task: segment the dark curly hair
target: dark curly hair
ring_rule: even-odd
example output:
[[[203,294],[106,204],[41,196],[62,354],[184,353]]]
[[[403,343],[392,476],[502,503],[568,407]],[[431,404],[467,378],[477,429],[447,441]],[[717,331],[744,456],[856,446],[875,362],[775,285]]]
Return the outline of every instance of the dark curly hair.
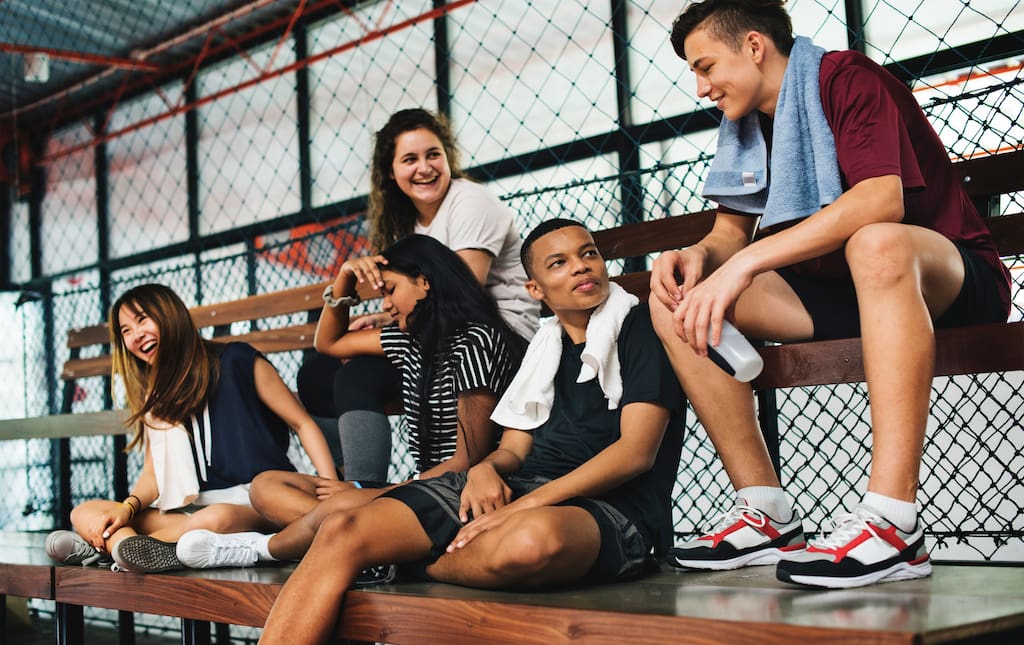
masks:
[[[446,155],[452,179],[468,178],[461,168],[458,147],[448,121],[444,116],[419,108],[400,110],[393,114],[383,128],[376,133],[372,160],[368,218],[370,229],[370,241],[372,248],[379,250],[412,233],[417,220],[417,211],[408,196],[402,192],[392,175],[392,166],[395,154],[396,140],[403,133],[419,129],[427,129],[439,138]]]

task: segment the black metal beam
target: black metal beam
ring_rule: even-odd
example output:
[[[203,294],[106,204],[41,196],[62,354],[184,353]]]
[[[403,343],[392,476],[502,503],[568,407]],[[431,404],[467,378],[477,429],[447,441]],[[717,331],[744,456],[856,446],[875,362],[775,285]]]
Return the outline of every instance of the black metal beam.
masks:
[[[198,150],[200,136],[198,114],[197,110],[189,110],[185,114],[186,181],[188,226],[187,249],[179,254],[194,254],[197,265],[200,258],[200,249],[193,244],[200,236],[200,217],[201,213],[200,194],[199,154]],[[115,260],[111,264],[112,269],[134,266],[148,262],[175,256],[180,253],[172,253],[155,254],[151,252],[129,256],[138,260],[122,264]],[[185,101],[192,104],[198,97],[196,83],[186,86]],[[196,273],[195,295],[196,302],[203,302],[203,293],[201,272]],[[148,254],[153,260],[143,260]]]
[[[434,33],[435,79],[437,107],[439,113],[449,117],[451,113],[450,49],[449,47],[448,14],[444,13],[433,21]],[[433,0],[434,9],[442,8],[447,4],[446,0]]]
[[[1024,30],[953,47],[944,50],[884,65],[888,71],[901,80],[908,83],[916,79],[965,69],[1024,55]]]
[[[847,32],[848,48],[863,53],[865,52],[865,44],[864,31],[865,27],[863,1],[861,0],[845,0],[845,21]]]
[[[640,167],[640,145],[637,139],[628,135],[627,131],[633,124],[632,108],[633,86],[631,79],[629,42],[630,38],[627,21],[628,3],[624,0],[611,0],[611,19],[618,130],[616,134],[618,163],[621,178],[619,183],[622,224],[632,223],[642,219],[643,208],[642,187],[635,173]],[[625,258],[625,270],[631,272],[645,269],[645,259],[641,257]]]
[[[5,166],[11,170],[12,180],[10,184],[0,182],[0,289],[7,290],[12,288],[11,283],[13,250],[12,245],[12,224],[17,182],[14,178],[18,174],[15,165],[18,161],[13,143],[0,148],[0,166]]]
[[[304,213],[309,212],[312,206],[312,164],[310,148],[311,139],[310,90],[310,75],[308,67],[302,67],[295,70],[296,92],[296,113],[297,133],[299,144],[298,148],[300,209]],[[298,24],[293,32],[293,43],[296,60],[302,60],[308,57],[308,34],[305,24]]]

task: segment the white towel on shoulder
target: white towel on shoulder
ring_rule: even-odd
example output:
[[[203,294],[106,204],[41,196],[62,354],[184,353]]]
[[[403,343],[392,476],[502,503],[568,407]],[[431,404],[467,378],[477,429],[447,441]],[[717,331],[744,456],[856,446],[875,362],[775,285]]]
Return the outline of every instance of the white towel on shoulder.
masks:
[[[537,428],[548,419],[554,399],[554,381],[561,357],[563,328],[556,317],[542,324],[528,347],[519,370],[492,414],[490,419],[504,427],[525,430]],[[615,283],[610,283],[609,298],[593,311],[586,330],[586,343],[581,357],[583,364],[577,382],[581,383],[597,378],[608,401],[608,410],[617,409],[623,388],[617,349],[617,340],[624,318],[640,300]]]

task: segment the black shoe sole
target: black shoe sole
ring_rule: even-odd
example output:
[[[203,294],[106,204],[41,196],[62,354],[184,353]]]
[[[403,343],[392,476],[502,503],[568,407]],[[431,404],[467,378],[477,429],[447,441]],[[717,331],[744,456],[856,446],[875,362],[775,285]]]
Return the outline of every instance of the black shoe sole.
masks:
[[[134,535],[124,539],[114,547],[114,558],[118,565],[128,570],[140,573],[155,573],[186,568],[176,557],[176,544],[161,541],[151,537],[142,535]]]

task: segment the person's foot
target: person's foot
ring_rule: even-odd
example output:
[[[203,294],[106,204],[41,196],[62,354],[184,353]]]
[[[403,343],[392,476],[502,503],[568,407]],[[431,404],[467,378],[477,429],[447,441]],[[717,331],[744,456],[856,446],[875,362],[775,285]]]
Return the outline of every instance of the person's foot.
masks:
[[[203,529],[189,531],[182,535],[177,544],[177,557],[186,566],[193,568],[244,567],[254,566],[259,562],[258,540],[267,539],[264,534],[253,532],[222,534]]]
[[[919,520],[912,531],[906,533],[865,506],[857,506],[853,512],[840,514],[833,521],[835,528],[825,539],[811,541],[805,551],[780,562],[777,569],[777,578],[782,581],[806,586],[832,588],[851,588],[877,583],[928,577],[931,573],[931,563],[924,544],[923,530]]]
[[[48,556],[54,561],[62,564],[87,566],[95,564],[104,564],[109,563],[110,559],[108,555],[99,551],[74,531],[64,530],[55,530],[48,535],[45,542],[45,550]]]
[[[720,516],[708,533],[671,549],[669,561],[677,567],[698,569],[727,570],[746,566],[774,564],[783,558],[800,551],[806,546],[801,521],[795,512],[788,523],[778,522],[762,511],[743,504],[737,504],[734,508]]]
[[[124,538],[113,546],[111,554],[119,570],[125,570],[140,573],[154,573],[184,568],[175,553],[175,544],[158,540],[149,536],[141,535],[134,535]]]

